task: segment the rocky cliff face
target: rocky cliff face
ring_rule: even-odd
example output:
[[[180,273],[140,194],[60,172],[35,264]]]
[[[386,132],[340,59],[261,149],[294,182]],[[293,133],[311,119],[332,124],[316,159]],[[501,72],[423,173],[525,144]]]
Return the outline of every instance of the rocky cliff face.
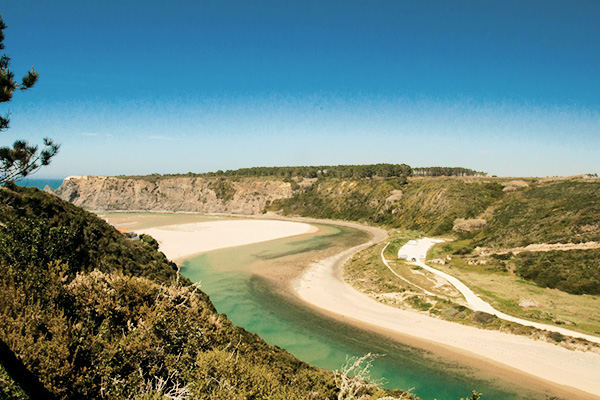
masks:
[[[90,176],[68,177],[55,192],[57,196],[87,210],[102,211],[130,210],[141,211],[178,211],[208,213],[226,213],[250,215],[262,213],[268,203],[277,199],[291,198],[292,194],[292,184],[274,179],[242,178],[235,180],[212,177],[178,177],[153,180],[138,178],[125,178]]]

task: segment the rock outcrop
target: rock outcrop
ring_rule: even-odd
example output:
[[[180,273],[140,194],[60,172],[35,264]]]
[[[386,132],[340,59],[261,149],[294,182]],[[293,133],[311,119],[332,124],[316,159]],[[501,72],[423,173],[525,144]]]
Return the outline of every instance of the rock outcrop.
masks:
[[[115,211],[119,210],[138,211],[158,211],[212,213],[224,213],[250,215],[262,213],[267,205],[274,200],[291,197],[293,193],[291,184],[278,179],[252,178],[226,179],[215,177],[172,177],[156,179],[89,176],[74,176],[65,179],[63,183],[55,192],[57,196],[87,210],[100,211]]]

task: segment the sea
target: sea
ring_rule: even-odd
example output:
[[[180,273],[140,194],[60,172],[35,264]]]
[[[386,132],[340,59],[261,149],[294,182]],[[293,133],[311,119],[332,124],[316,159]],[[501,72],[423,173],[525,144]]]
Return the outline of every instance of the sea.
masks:
[[[15,182],[17,185],[27,187],[35,187],[41,190],[48,186],[54,190],[58,189],[61,185],[64,179],[42,179],[26,177],[26,178],[20,180]]]

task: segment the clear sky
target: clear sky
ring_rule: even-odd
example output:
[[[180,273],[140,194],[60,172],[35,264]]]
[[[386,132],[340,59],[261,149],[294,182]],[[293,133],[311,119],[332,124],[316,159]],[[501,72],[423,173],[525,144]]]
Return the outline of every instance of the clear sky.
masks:
[[[413,0],[267,1],[139,0],[1,0],[0,11],[7,26],[4,52],[12,58],[12,69],[19,78],[33,65],[41,79],[31,91],[15,93],[14,101],[0,105],[0,114],[11,114],[11,129],[0,136],[1,146],[23,137],[37,144],[47,135],[63,145],[57,158],[36,177],[61,177],[84,174],[101,175],[202,172],[257,166],[406,163],[412,166],[462,166],[502,176],[542,176],[600,173],[600,1],[594,0]]]

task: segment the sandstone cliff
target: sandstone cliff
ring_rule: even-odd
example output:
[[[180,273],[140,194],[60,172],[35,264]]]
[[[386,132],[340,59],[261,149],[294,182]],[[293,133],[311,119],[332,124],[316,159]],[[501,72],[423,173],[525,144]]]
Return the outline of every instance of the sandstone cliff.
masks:
[[[55,192],[57,196],[87,210],[102,211],[130,210],[141,211],[176,211],[206,213],[226,213],[250,215],[262,213],[269,202],[278,199],[286,199],[292,197],[292,188],[290,183],[275,179],[254,178],[222,179],[215,177],[178,177],[157,179],[104,177],[96,176],[76,176],[67,178]]]

